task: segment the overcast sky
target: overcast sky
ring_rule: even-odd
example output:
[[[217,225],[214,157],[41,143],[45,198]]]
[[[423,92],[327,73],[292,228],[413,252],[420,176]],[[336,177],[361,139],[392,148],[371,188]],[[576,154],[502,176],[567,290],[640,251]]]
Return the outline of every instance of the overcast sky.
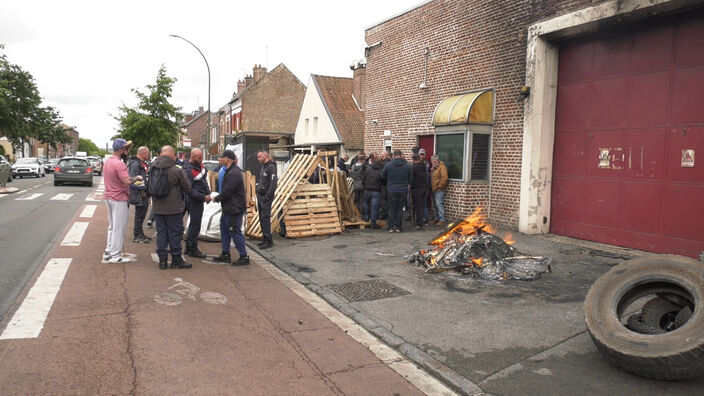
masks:
[[[168,76],[177,78],[171,101],[187,113],[208,104],[207,70],[200,54],[186,42],[168,35],[176,33],[197,45],[209,61],[211,76],[211,110],[215,111],[231,98],[238,80],[251,73],[255,63],[271,69],[282,62],[307,86],[310,74],[351,77],[349,66],[354,60],[363,58],[364,30],[392,16],[422,4],[422,0],[291,1],[287,0],[234,1],[128,0],[110,2],[66,0],[55,1],[15,0],[0,0],[0,42],[9,61],[33,75],[45,105],[56,106],[67,125],[76,127],[82,138],[88,138],[104,149],[118,125],[113,118],[121,104],[136,105],[136,98],[130,89],[137,88],[144,92],[146,84],[154,84],[160,65],[165,64]]]

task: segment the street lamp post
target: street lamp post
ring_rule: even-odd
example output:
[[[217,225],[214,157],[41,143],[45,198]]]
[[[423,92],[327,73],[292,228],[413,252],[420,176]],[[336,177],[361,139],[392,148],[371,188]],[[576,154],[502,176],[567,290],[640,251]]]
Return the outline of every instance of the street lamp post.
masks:
[[[209,65],[206,58],[200,49],[194,44],[190,41],[178,35],[171,34],[170,37],[180,38],[188,43],[194,47],[200,54],[203,58],[205,62],[207,68],[208,74],[208,95],[207,122],[206,139],[206,143],[205,147],[203,147],[206,158],[210,158],[209,149],[210,143],[211,121],[210,99],[211,95],[211,78]]]

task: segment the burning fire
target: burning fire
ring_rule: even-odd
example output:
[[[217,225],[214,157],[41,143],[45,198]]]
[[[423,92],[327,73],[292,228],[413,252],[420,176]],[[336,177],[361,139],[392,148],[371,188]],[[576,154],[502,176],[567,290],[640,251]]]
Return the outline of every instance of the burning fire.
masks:
[[[485,217],[481,215],[482,209],[481,207],[477,207],[477,209],[471,214],[461,221],[450,225],[453,226],[443,234],[429,243],[433,245],[443,245],[446,240],[453,236],[455,233],[466,236],[475,234],[479,230],[485,231],[491,233],[495,232],[494,231],[493,227],[485,221]]]

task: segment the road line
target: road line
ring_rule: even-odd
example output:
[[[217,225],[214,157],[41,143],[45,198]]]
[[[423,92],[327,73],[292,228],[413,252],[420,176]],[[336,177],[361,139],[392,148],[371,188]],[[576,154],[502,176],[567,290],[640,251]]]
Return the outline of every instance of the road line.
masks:
[[[25,197],[19,198],[14,199],[16,200],[32,200],[44,194],[42,193],[36,193],[29,195]]]
[[[94,214],[97,207],[97,205],[86,205],[81,213],[79,217],[86,218],[92,218]]]
[[[89,194],[85,199],[85,201],[94,202],[100,202],[100,200],[99,199],[95,199],[95,195],[97,194]]]
[[[0,339],[8,339],[37,338],[43,329],[44,323],[52,306],[72,259],[70,258],[54,258],[49,261],[39,277],[8,325],[0,336]]]
[[[70,229],[61,243],[61,246],[79,246],[87,228],[89,223],[87,222],[75,222]]]
[[[319,296],[308,289],[255,252],[249,251],[251,255],[259,265],[313,307],[343,330],[357,342],[366,347],[379,358],[382,362],[424,393],[430,395],[457,395],[452,390],[407,359],[395,350],[380,340],[354,321],[343,314]],[[480,388],[475,385],[476,391],[481,392]]]
[[[28,191],[27,189],[23,190],[17,192],[18,195],[24,193]]]
[[[65,193],[61,193],[52,197],[51,200],[66,200],[70,199],[73,195],[74,194]]]

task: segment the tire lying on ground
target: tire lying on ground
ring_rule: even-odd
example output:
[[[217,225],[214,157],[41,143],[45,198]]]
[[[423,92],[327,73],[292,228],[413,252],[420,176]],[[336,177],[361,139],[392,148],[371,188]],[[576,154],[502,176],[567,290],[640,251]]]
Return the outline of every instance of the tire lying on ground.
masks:
[[[660,380],[675,380],[689,378],[704,374],[704,263],[678,256],[658,256],[630,260],[614,267],[595,282],[587,294],[584,305],[586,325],[592,339],[600,353],[614,366],[635,375]],[[624,324],[632,313],[632,304],[641,298],[658,295],[676,295],[680,301],[686,302],[679,327],[656,334],[647,331],[641,332],[627,328]]]

